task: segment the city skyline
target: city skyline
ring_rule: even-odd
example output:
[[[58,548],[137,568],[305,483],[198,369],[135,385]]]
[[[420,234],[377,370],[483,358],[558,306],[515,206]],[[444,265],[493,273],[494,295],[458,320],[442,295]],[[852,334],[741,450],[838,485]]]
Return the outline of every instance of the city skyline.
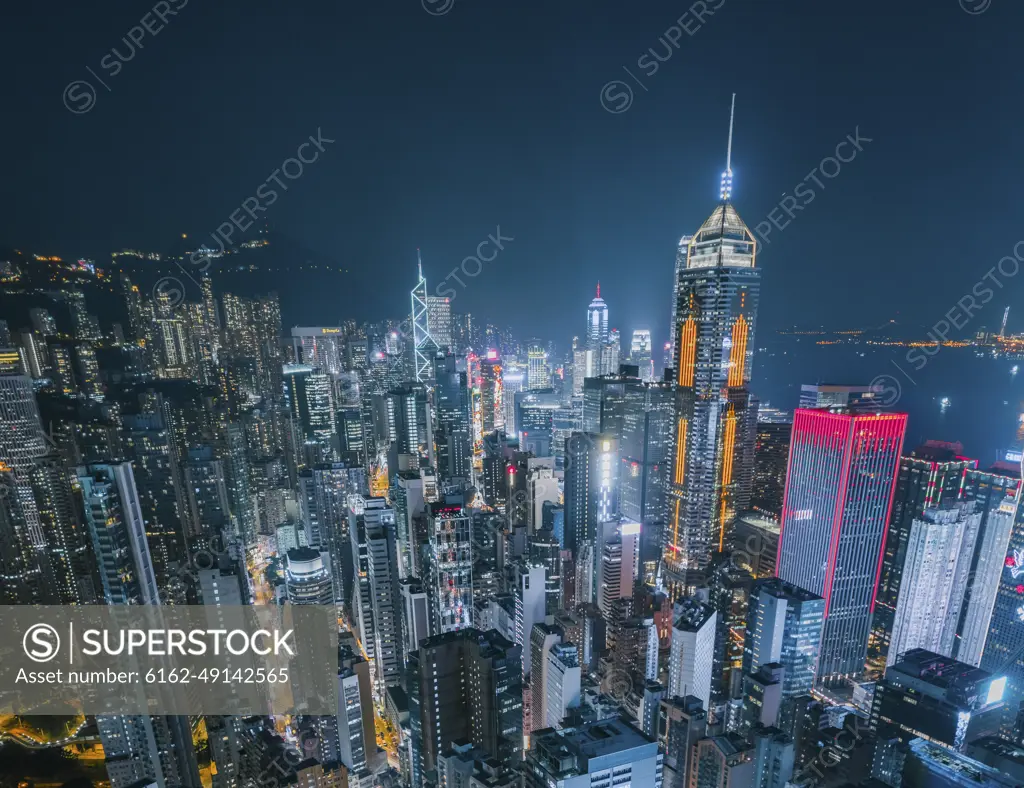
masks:
[[[103,10],[22,5],[0,61],[16,77],[0,142],[12,156],[0,196],[0,628],[0,786],[68,788],[629,788],[1017,788],[1024,780],[1024,333],[1018,331],[1024,241],[1015,241],[1016,75],[1012,35],[1024,11],[1001,0],[913,0],[877,15],[804,0],[782,7],[753,0],[491,6],[452,0],[350,6],[160,0],[144,8],[113,0]]]

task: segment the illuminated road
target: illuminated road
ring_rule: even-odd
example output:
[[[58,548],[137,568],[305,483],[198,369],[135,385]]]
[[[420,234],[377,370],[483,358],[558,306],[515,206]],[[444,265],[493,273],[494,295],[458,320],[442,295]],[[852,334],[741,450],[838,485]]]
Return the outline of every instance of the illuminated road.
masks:
[[[0,742],[11,741],[29,749],[40,750],[66,746],[80,740],[84,740],[88,737],[78,735],[87,723],[84,717],[79,724],[65,738],[43,741],[35,737],[32,731],[20,726],[12,728],[6,731],[0,732]]]

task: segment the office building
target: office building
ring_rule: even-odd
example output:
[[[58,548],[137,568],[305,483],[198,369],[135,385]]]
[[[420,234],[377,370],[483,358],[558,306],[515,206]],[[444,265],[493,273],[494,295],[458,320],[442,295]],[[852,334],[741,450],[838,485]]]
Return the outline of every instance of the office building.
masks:
[[[996,601],[1004,571],[1010,570],[1012,580],[1012,568],[1006,566],[1008,549],[1018,507],[1016,500],[1011,497],[1005,499],[997,508],[990,511],[987,518],[983,517],[983,533],[978,539],[968,583],[965,589],[960,622],[958,626],[955,656],[959,661],[980,667],[988,639]],[[994,640],[993,650],[998,650],[998,640]],[[1014,557],[1014,569],[1018,565]]]
[[[896,604],[900,591],[908,543],[914,522],[922,517],[926,508],[954,504],[961,498],[965,472],[976,467],[976,462],[962,456],[962,447],[929,442],[900,458],[891,516],[887,528],[869,651],[869,658],[875,670],[882,670],[888,652]]]
[[[561,730],[546,729],[534,734],[524,768],[524,785],[528,788],[582,788],[608,781],[612,785],[659,786],[662,779],[662,758],[656,742],[624,719],[605,719]]]
[[[423,274],[421,256],[417,249],[418,267],[418,276],[416,284],[411,292],[412,356],[414,377],[417,382],[429,381],[433,371],[432,359],[440,348],[430,333],[430,304],[426,280]]]
[[[77,473],[82,497],[85,520],[92,542],[93,552],[97,560],[104,599],[108,605],[135,604],[160,605],[159,589],[131,463],[125,462],[116,464],[96,464],[78,467]]]
[[[500,428],[506,428],[504,421],[504,393],[502,387],[503,369],[496,350],[488,350],[485,358],[481,358],[479,364],[479,374],[476,381],[476,387],[479,391],[479,413],[478,430],[481,438]]]
[[[473,626],[473,573],[471,516],[461,504],[433,503],[426,507],[430,563],[428,596],[432,612],[432,632],[442,634]],[[542,606],[544,585],[541,577],[539,592]]]
[[[286,589],[286,598],[290,604],[303,604],[332,605],[334,600],[333,588],[328,554],[308,547],[300,547],[287,552],[285,573]]]
[[[318,730],[320,760],[325,763],[342,763],[351,773],[358,773],[373,763],[376,750],[374,711],[369,663],[347,644],[340,644],[338,658],[338,715],[315,718]]]
[[[579,661],[579,652],[577,646],[570,642],[553,644],[547,653],[546,668],[543,686],[544,707],[544,728],[559,728],[571,709],[579,707],[581,690],[581,667]],[[539,693],[534,691],[534,707],[536,710]]]
[[[850,385],[822,384],[802,384],[798,408],[805,409],[830,408],[836,407],[858,411],[876,410],[879,406],[877,402],[878,392],[869,385]]]
[[[451,742],[465,740],[484,750],[493,757],[510,766],[522,758],[523,740],[523,721],[522,650],[495,631],[484,632],[469,628],[427,638],[409,656],[407,672],[413,752],[412,765],[413,785],[420,785],[425,773],[436,768],[438,756]]]
[[[575,552],[582,544],[592,545],[596,542],[599,524],[608,521],[618,510],[618,477],[619,473],[618,442],[610,435],[583,433],[572,433],[566,444],[566,460],[564,504],[565,508],[565,547]]]
[[[630,348],[630,363],[638,367],[641,379],[647,382],[653,381],[654,375],[651,335],[650,331],[646,329],[638,329],[633,331]]]
[[[407,578],[400,581],[399,586],[399,592],[402,604],[403,655],[410,653],[418,648],[421,641],[432,635],[429,602],[427,595],[418,579],[414,578]]]
[[[757,672],[763,665],[778,664],[783,668],[780,713],[776,725],[792,737],[797,720],[798,698],[810,693],[814,685],[815,671],[819,655],[825,603],[823,598],[775,578],[755,582],[750,592],[743,660],[743,673],[749,675]]]
[[[529,731],[547,727],[547,706],[549,655],[551,649],[562,641],[563,632],[554,624],[552,616],[534,624],[529,636],[529,658],[531,679],[528,683],[528,689],[524,694],[524,718]]]
[[[798,409],[795,414],[778,558],[778,574],[780,579],[825,598],[825,618],[817,676],[820,681],[837,682],[860,674],[864,669],[871,619],[883,557],[883,543],[891,507],[907,419],[906,414],[869,414]]]
[[[901,783],[904,788],[1015,788],[1021,784],[1019,775],[1008,774],[1001,770],[932,742],[916,737],[909,742],[901,774]]]
[[[458,360],[453,354],[439,355],[434,360],[434,404],[436,416],[433,433],[438,474],[445,480],[469,479],[471,475],[472,453],[472,427],[469,392],[466,372],[457,370]]]
[[[764,409],[759,410],[754,450],[754,467],[750,508],[763,516],[778,522],[781,516],[792,427],[792,421],[763,421]]]
[[[378,697],[383,697],[386,688],[400,684],[404,658],[401,615],[402,607],[398,571],[398,563],[395,520],[393,516],[381,517],[367,523],[365,533],[368,572],[367,583],[374,624],[375,646],[373,650],[376,665],[375,676]]]
[[[760,289],[760,272],[755,266],[756,242],[723,190],[722,202],[689,242],[685,267],[679,271],[676,283],[674,381],[681,390],[677,413],[674,467],[669,492],[665,558],[668,582],[676,595],[693,586],[707,567],[713,550],[722,550],[731,520],[749,504],[756,409],[748,390],[753,357],[754,336]]]
[[[548,363],[548,355],[542,346],[535,344],[530,346],[527,355],[528,364],[527,371],[527,388],[531,390],[548,388],[551,384],[551,375]]]
[[[903,564],[888,645],[887,666],[894,664],[901,653],[918,648],[949,656],[953,655],[957,627],[960,619],[962,603],[982,515],[974,512],[974,502],[941,507],[926,508],[920,518],[913,519],[903,553]]]
[[[747,734],[752,730],[758,728],[773,727],[778,723],[781,711],[783,683],[785,670],[780,663],[767,663],[762,665],[754,672],[743,674],[742,710],[739,728],[740,732]]]
[[[755,730],[750,734],[754,745],[754,779],[753,788],[784,788],[792,780],[795,764],[795,748],[793,739],[775,728],[768,727]]]
[[[427,330],[440,352],[447,350],[453,347],[453,324],[450,299],[447,297],[433,296],[427,295]]]
[[[663,699],[660,704],[659,727],[659,739],[664,755],[664,788],[685,788],[690,784],[688,779],[697,742],[705,738],[707,730],[707,715],[700,700],[692,696],[680,697],[676,696]]]
[[[999,732],[1007,683],[1006,676],[999,676],[923,649],[912,649],[887,668],[884,678],[876,685],[869,724],[878,738],[871,775],[890,785],[898,785],[906,753],[906,746],[913,738],[924,738],[958,752],[964,752],[968,742]]]
[[[743,788],[754,785],[755,775],[755,747],[734,732],[702,739],[696,743],[691,770],[690,784],[704,788]]]
[[[387,411],[388,436],[390,443],[388,454],[388,467],[389,473],[399,470],[417,470],[423,467],[434,466],[434,446],[426,386],[421,383],[409,383],[388,391],[386,405]],[[432,374],[434,369],[432,363],[430,369]]]
[[[666,517],[666,490],[674,454],[676,401],[674,387],[668,383],[645,383],[627,382],[625,386],[620,447],[620,486],[619,507],[622,515],[642,525],[640,559],[647,576],[653,575],[663,551],[664,528]]]
[[[340,327],[292,327],[291,334],[295,357],[298,363],[322,370],[329,375],[337,375],[345,371],[343,350],[344,336]]]
[[[601,297],[600,292],[600,284],[598,281],[595,298],[590,303],[587,309],[587,326],[586,345],[588,349],[598,349],[608,341],[609,334],[608,311],[607,305]]]
[[[710,709],[712,677],[717,615],[715,610],[695,599],[685,599],[675,604],[673,613],[674,617],[668,672],[669,676],[668,692],[670,697],[692,696],[699,699],[705,709]]]
[[[509,586],[512,590],[515,608],[515,620],[514,624],[515,642],[526,655],[531,648],[531,640],[535,625],[544,622],[546,614],[546,590],[545,567],[518,561],[508,566]],[[524,679],[529,679],[532,669],[532,660],[525,658],[523,666]]]

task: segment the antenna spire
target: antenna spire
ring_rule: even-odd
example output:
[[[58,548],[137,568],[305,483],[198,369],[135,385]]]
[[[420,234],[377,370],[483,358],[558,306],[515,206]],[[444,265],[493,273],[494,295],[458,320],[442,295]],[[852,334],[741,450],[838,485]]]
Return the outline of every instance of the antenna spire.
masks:
[[[731,198],[732,188],[732,181],[731,158],[735,108],[735,100],[736,94],[733,92],[731,106],[727,153],[727,162],[726,169],[722,175],[721,181],[720,196],[723,201],[727,201]]]
[[[418,271],[419,275],[419,279],[423,279],[422,268],[422,264],[421,253],[419,248],[417,248]]]
[[[600,299],[600,281],[598,280],[597,284],[596,293],[596,297]]]

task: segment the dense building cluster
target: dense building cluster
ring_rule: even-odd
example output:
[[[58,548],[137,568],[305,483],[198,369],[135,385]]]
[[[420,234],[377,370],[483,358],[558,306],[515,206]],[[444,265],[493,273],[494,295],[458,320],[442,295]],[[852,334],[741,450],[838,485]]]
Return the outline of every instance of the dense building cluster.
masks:
[[[787,784],[1020,785],[1024,772],[1024,528],[1019,457],[984,470],[956,444],[904,445],[908,415],[884,409],[870,386],[805,384],[795,413],[771,408],[751,392],[761,274],[755,240],[733,205],[728,167],[717,207],[676,249],[664,370],[656,377],[649,328],[622,342],[599,286],[570,349],[483,325],[431,292],[420,262],[405,319],[284,329],[277,297],[218,292],[205,272],[194,291],[142,290],[125,274],[119,281],[124,316],[95,313],[81,288],[32,293],[25,325],[0,322],[0,603],[14,605],[327,605],[338,609],[339,645],[336,715],[290,717],[101,715],[86,724],[100,738],[111,788],[151,785],[227,788],[269,784],[427,788],[613,788],[784,788]]]

